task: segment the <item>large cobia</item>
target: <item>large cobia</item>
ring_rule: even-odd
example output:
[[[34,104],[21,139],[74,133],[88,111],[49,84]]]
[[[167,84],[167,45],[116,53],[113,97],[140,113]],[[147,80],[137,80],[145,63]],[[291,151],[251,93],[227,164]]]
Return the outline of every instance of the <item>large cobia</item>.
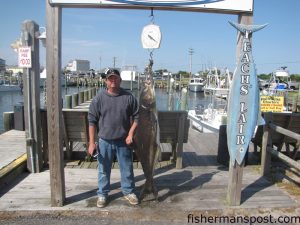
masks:
[[[240,165],[243,161],[256,126],[258,124],[263,124],[264,122],[261,116],[259,100],[259,89],[255,66],[253,59],[251,43],[249,35],[265,27],[267,25],[246,25],[229,22],[229,23],[243,34],[243,39],[242,46],[236,69],[234,73],[230,89],[228,104],[227,134],[227,140],[230,156],[230,160],[233,166],[235,161]]]
[[[139,120],[137,129],[134,137],[135,149],[137,155],[141,163],[146,180],[141,191],[140,195],[140,199],[145,201],[157,199],[157,190],[154,184],[154,172],[155,164],[157,160],[159,144],[159,129],[157,115],[155,94],[153,80],[150,74],[143,83],[140,94],[139,103]]]

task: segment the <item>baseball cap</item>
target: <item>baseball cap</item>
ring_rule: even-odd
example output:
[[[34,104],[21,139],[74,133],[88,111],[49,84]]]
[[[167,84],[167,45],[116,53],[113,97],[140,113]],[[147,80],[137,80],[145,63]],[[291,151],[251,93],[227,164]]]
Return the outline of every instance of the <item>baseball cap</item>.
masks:
[[[120,72],[116,69],[110,69],[108,70],[107,70],[106,74],[106,78],[107,78],[113,75],[120,77]]]

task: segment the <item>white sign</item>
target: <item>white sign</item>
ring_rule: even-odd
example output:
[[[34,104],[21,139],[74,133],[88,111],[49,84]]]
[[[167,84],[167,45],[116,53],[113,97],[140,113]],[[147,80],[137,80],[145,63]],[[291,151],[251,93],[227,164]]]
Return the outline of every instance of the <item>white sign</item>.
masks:
[[[150,0],[152,1],[146,0],[87,0],[49,0],[49,4],[55,4],[69,6],[71,5],[76,6],[87,6],[94,7],[92,6],[115,8],[145,8],[166,8],[170,10],[178,10],[201,11],[209,11],[214,10],[214,12],[228,13],[251,12],[253,11],[253,0]]]
[[[20,47],[18,50],[18,66],[21,68],[30,68],[32,67],[31,52],[31,47]]]

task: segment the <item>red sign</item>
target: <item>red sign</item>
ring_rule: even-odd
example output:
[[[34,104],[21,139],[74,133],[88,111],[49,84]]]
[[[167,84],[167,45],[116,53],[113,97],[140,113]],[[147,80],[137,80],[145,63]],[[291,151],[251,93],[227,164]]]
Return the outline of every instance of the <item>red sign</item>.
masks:
[[[31,47],[20,47],[18,51],[18,66],[21,68],[30,68],[32,67],[31,52]]]

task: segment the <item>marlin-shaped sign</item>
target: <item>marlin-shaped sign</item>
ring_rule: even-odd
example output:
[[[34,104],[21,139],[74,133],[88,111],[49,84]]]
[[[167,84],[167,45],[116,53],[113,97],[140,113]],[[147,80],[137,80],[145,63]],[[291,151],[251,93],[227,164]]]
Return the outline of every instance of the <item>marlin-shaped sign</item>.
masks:
[[[242,33],[243,37],[242,46],[236,69],[235,70],[231,84],[228,102],[227,136],[227,140],[231,163],[234,165],[235,159],[240,166],[243,161],[245,156],[251,139],[253,135],[256,125],[264,124],[264,120],[261,116],[259,100],[259,90],[257,77],[254,63],[252,53],[251,41],[249,36],[256,31],[263,29],[268,24],[260,25],[246,25],[229,22],[235,28]]]

